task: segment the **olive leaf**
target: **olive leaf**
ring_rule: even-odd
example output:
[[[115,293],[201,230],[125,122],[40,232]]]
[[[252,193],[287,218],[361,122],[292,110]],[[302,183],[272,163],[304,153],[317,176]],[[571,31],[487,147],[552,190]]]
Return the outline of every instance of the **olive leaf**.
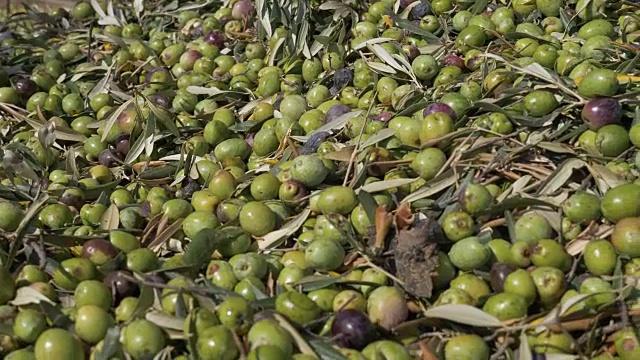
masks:
[[[118,229],[119,225],[119,209],[115,204],[111,204],[104,213],[101,219],[100,225],[101,229],[108,230],[113,230]]]
[[[455,322],[467,325],[485,327],[503,327],[502,322],[495,317],[475,307],[464,304],[447,304],[433,307],[424,312],[424,316],[430,318],[438,318]]]
[[[282,241],[288,237],[296,232],[304,223],[310,214],[311,210],[307,208],[298,215],[293,219],[279,229],[271,232],[267,234],[261,239],[258,240],[258,247],[262,250],[269,249],[278,245],[280,241]]]

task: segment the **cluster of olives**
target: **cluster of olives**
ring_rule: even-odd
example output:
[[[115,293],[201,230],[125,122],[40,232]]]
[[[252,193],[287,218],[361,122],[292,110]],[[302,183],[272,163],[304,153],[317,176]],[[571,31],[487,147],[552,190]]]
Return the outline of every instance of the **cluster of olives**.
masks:
[[[0,40],[0,279],[0,357],[10,360],[115,359],[404,359],[431,358],[476,360],[526,358],[522,353],[577,355],[595,359],[640,358],[638,334],[627,315],[640,308],[636,281],[640,273],[640,130],[633,98],[637,92],[640,13],[632,3],[597,0],[515,0],[510,3],[457,0],[387,0],[338,4],[231,1],[227,3],[149,2],[80,1],[70,8],[41,13],[33,8],[6,15]],[[426,267],[415,270],[429,291],[418,294],[393,261],[410,228],[434,219],[425,247],[415,248],[410,257]],[[470,314],[468,320],[434,322],[423,314],[446,309]],[[587,319],[590,327],[622,321],[620,326],[562,328],[563,320]],[[482,323],[487,317],[505,324],[496,333]],[[282,12],[305,19],[305,33]],[[543,316],[558,314],[551,327]]]

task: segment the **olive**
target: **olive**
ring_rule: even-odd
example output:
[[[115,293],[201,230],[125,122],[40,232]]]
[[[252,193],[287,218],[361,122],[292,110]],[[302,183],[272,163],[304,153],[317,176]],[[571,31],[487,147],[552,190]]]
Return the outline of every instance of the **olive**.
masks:
[[[445,215],[442,221],[442,228],[446,237],[450,240],[456,242],[469,237],[473,234],[475,223],[472,217],[468,213],[460,211],[452,212]]]
[[[575,223],[586,224],[599,219],[601,215],[600,206],[600,198],[596,195],[581,191],[574,194],[565,201],[563,205],[563,213],[570,221]]]
[[[128,272],[120,270],[121,271],[112,271],[105,275],[103,282],[106,287],[110,290],[115,304],[119,304],[124,298],[131,297],[135,297],[139,295],[140,290],[137,284],[130,280],[130,275]],[[107,302],[101,299],[105,303]]]
[[[479,47],[483,46],[487,38],[484,29],[477,25],[471,25],[466,27],[460,32],[456,38],[455,42],[456,48],[460,51],[464,53],[473,48]]]
[[[337,242],[332,240],[319,238],[312,241],[305,250],[305,259],[308,266],[316,270],[325,271],[334,270],[338,268],[342,265],[345,255],[342,245]]]
[[[112,296],[109,288],[99,281],[95,280],[84,280],[78,284],[74,292],[74,299],[76,307],[81,307],[87,305],[97,306],[105,310],[109,310],[112,302]]]
[[[182,229],[185,235],[186,236],[191,239],[194,239],[197,234],[204,229],[214,229],[219,227],[220,223],[217,217],[213,213],[206,211],[194,211],[185,218],[182,224]]]
[[[34,343],[42,332],[46,330],[47,324],[45,315],[33,309],[22,309],[15,317],[13,325],[13,334],[22,341],[29,344]]]
[[[202,359],[235,359],[239,352],[232,333],[228,327],[221,325],[217,325],[206,329],[199,336],[196,345],[198,356]]]
[[[127,326],[122,329],[120,342],[121,341],[123,348],[131,357],[137,360],[138,359],[146,358],[150,356],[154,356],[164,348],[165,344],[165,335],[161,328],[147,320],[141,319],[130,322]]]
[[[74,290],[81,281],[96,278],[96,269],[94,264],[89,260],[82,258],[71,258],[62,261],[56,269],[53,275],[53,279],[56,284],[62,288],[68,290]]]
[[[430,180],[434,178],[447,161],[446,155],[440,149],[434,148],[426,148],[417,154],[411,163],[411,168],[422,178],[426,180]]]
[[[393,341],[389,340],[379,340],[371,343],[365,347],[362,351],[362,355],[367,359],[374,359],[379,358],[399,360],[407,360],[411,359],[410,355],[403,345]]]
[[[85,305],[78,308],[75,317],[75,334],[82,340],[90,344],[96,344],[105,337],[108,329],[112,326],[114,321],[109,313],[102,308],[94,305]]]
[[[537,290],[540,301],[548,308],[555,306],[557,304],[564,293],[566,286],[563,272],[555,267],[538,267],[531,271],[531,277],[532,277]]]
[[[612,96],[617,93],[619,82],[614,71],[606,69],[594,69],[584,76],[584,77],[580,82],[578,86],[578,93],[582,96],[590,98],[601,96]]]
[[[524,102],[524,106],[528,113],[532,116],[538,117],[541,116],[546,115],[552,112],[558,107],[558,103],[555,98],[554,94],[548,91],[540,90],[536,90],[526,95],[523,100]]]
[[[488,247],[479,241],[479,238],[475,237],[467,237],[456,242],[451,248],[448,254],[451,263],[459,269],[463,271],[468,271],[478,269],[486,264],[490,260],[491,253]]]
[[[596,135],[595,143],[597,150],[605,156],[615,157],[621,154],[631,146],[628,131],[620,125],[615,124],[611,124],[598,128]]]
[[[421,80],[430,80],[434,78],[438,74],[439,68],[437,60],[433,56],[429,55],[419,55],[411,62],[412,69],[417,78]]]
[[[631,257],[640,257],[640,252],[637,245],[638,238],[639,240],[638,234],[640,234],[640,217],[626,217],[617,222],[613,229],[613,233],[611,235],[611,243],[616,251],[621,255],[627,255]]]
[[[365,313],[355,310],[343,310],[335,313],[331,328],[331,332],[338,344],[342,347],[351,348],[360,350],[377,338],[377,333],[373,325]]]
[[[305,295],[298,292],[286,291],[276,297],[276,311],[288,317],[292,321],[299,324],[304,324],[315,320],[320,314],[321,310],[312,300]]]
[[[601,211],[603,216],[608,220],[612,222],[616,222],[627,217],[640,216],[640,206],[638,202],[640,199],[640,185],[632,184],[622,184],[608,190],[604,195],[601,202]]]
[[[481,278],[471,273],[460,273],[457,277],[452,280],[450,284],[450,288],[464,291],[470,295],[476,303],[481,298],[487,295],[491,292],[489,285]]]
[[[483,306],[483,311],[494,316],[502,321],[521,318],[527,315],[527,303],[524,297],[517,294],[509,293],[498,293],[488,298]]]
[[[489,359],[490,353],[489,345],[479,336],[474,334],[464,334],[462,335],[458,335],[448,340],[444,348],[444,353],[445,359],[454,359],[485,360]]]
[[[630,360],[636,358],[640,353],[640,345],[638,342],[638,335],[636,330],[630,327],[624,328],[614,333],[614,342],[615,348],[617,352],[618,357],[622,360]]]
[[[24,216],[24,213],[22,209],[18,204],[11,201],[0,201],[0,213],[4,215],[0,219],[0,229],[7,232],[12,232],[16,230]]]
[[[506,276],[503,283],[503,289],[504,293],[517,294],[526,300],[527,305],[531,305],[537,297],[537,292],[535,284],[532,277],[529,272],[523,269],[517,269]]]
[[[289,332],[279,325],[275,320],[267,319],[263,319],[255,322],[252,326],[247,336],[251,349],[255,349],[262,346],[273,346],[277,347],[287,356],[291,356],[293,349],[293,340]]]
[[[572,257],[569,255],[561,244],[554,240],[548,239],[539,239],[533,246],[529,258],[534,265],[539,267],[543,266],[554,267],[566,272],[571,268],[572,262]]]
[[[372,322],[386,330],[390,330],[407,319],[408,315],[408,307],[405,299],[402,293],[397,288],[390,286],[380,286],[371,292],[367,301],[367,312]]]
[[[81,342],[68,331],[60,328],[52,328],[46,330],[39,335],[36,342],[34,351],[36,359],[67,360],[81,360],[85,359],[84,349]]]
[[[265,235],[274,229],[276,225],[276,217],[273,211],[268,206],[261,202],[254,201],[246,204],[241,208],[239,216],[240,224],[243,229],[252,235],[257,236],[261,236]]]
[[[553,229],[546,219],[541,215],[535,212],[529,212],[519,217],[515,224],[515,241],[523,241],[532,243],[538,240],[546,238],[551,238],[553,234]]]

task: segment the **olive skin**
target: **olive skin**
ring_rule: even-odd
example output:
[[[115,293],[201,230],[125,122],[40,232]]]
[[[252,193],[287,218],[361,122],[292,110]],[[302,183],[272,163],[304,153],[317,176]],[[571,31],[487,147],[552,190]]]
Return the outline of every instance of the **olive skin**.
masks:
[[[488,345],[480,336],[472,334],[467,334],[463,335],[458,335],[450,339],[445,346],[444,351],[444,355],[445,359],[485,360],[488,360],[490,355],[490,350]]]
[[[638,341],[638,335],[636,330],[632,328],[626,328],[616,332],[614,335],[614,342],[615,348],[617,352],[618,357],[622,360],[630,360],[638,358],[640,355],[640,345]]]
[[[3,215],[0,219],[0,229],[7,232],[11,232],[15,231],[18,227],[24,215],[23,211],[18,204],[10,201],[0,201],[0,213]]]
[[[475,223],[472,217],[468,213],[460,211],[455,211],[447,214],[443,219],[441,225],[445,235],[449,240],[456,242],[469,237],[473,234]]]
[[[600,207],[600,198],[596,195],[585,192],[577,192],[567,199],[563,205],[563,213],[571,222],[581,224],[587,224],[600,218],[601,214]]]
[[[528,212],[518,219],[515,224],[515,241],[525,241],[531,243],[541,239],[553,237],[553,230],[546,219],[541,215],[534,212]]]
[[[252,235],[257,236],[262,236],[267,234],[275,228],[276,224],[276,215],[268,206],[261,202],[254,201],[246,204],[241,208],[239,216],[240,224],[243,229]]]
[[[612,243],[603,239],[597,239],[589,242],[585,248],[583,255],[583,259],[586,267],[592,274],[597,276],[606,275],[611,275],[615,269],[617,258],[616,250]]]
[[[287,357],[291,356],[293,349],[293,340],[289,332],[282,327],[274,320],[266,318],[255,322],[252,326],[247,335],[247,338],[251,349],[255,349],[261,346],[269,345],[278,347]]]
[[[446,155],[440,149],[434,148],[427,148],[418,153],[411,163],[411,168],[422,178],[426,180],[430,180],[434,178],[447,161]]]
[[[525,299],[528,305],[531,305],[535,300],[537,296],[536,288],[533,279],[528,271],[521,269],[517,269],[511,273],[504,279],[503,290],[506,293],[515,294],[519,295]]]
[[[600,96],[612,96],[616,94],[618,89],[619,83],[615,72],[607,69],[595,69],[588,73],[580,82],[578,86],[578,93],[582,96],[589,98],[592,98]]]
[[[494,316],[502,321],[525,317],[527,313],[527,302],[523,296],[511,293],[498,293],[488,298],[483,307],[483,311]]]
[[[640,217],[628,217],[619,221],[614,227],[611,237],[611,243],[618,254],[625,255],[635,258],[636,257],[640,257],[640,250],[638,242],[640,239]]]
[[[321,310],[310,298],[303,294],[296,292],[288,291],[281,294],[276,297],[276,311],[288,317],[291,321],[302,325],[310,322],[318,318],[321,312]]]
[[[311,268],[322,271],[328,271],[338,269],[342,264],[345,256],[345,252],[341,244],[335,241],[321,238],[312,241],[305,250],[305,258],[307,265]]]
[[[408,315],[408,308],[403,294],[397,288],[390,286],[381,286],[372,291],[367,301],[367,312],[372,322],[385,329],[390,330],[407,319]]]
[[[18,337],[22,341],[26,343],[34,343],[38,337],[47,327],[46,319],[44,315],[37,311],[32,309],[22,309],[14,319],[13,330],[14,335]]]
[[[622,184],[608,190],[603,197],[601,203],[601,211],[603,216],[608,220],[615,223],[627,217],[631,217],[640,216],[640,185],[632,184]]]
[[[549,114],[555,110],[559,105],[552,92],[540,90],[536,90],[527,94],[524,98],[524,106],[527,111],[531,116],[538,117]]]
[[[135,320],[128,324],[121,332],[121,342],[125,351],[135,359],[141,359],[149,356],[153,356],[162,350],[165,346],[165,335],[161,328],[147,320],[141,319],[139,320]]]
[[[204,330],[201,334],[199,334],[196,346],[198,353],[200,359],[207,360],[231,360],[237,358],[239,351],[236,345],[233,335],[228,327],[221,325],[217,325]]]
[[[43,331],[38,338],[35,344],[35,360],[84,360],[85,358],[84,350],[80,341],[69,332],[59,328],[54,328]]]
[[[321,184],[328,175],[328,171],[321,159],[315,155],[302,155],[295,158],[291,167],[290,172],[292,179],[298,181],[308,187],[311,188],[315,187]]]
[[[534,281],[540,300],[545,307],[549,308],[554,306],[558,303],[564,292],[566,286],[563,272],[555,267],[536,267],[531,273],[531,275]]]
[[[452,264],[462,271],[469,271],[480,268],[488,262],[491,256],[491,252],[488,247],[481,243],[477,237],[467,237],[456,242],[451,248],[448,254]]]
[[[316,204],[323,214],[339,213],[343,215],[347,215],[359,204],[354,190],[345,186],[333,186],[321,192]]]
[[[408,352],[402,344],[393,341],[387,340],[378,340],[367,345],[362,351],[362,355],[367,359],[378,359],[376,358],[399,360],[407,360],[411,359],[411,358]]]

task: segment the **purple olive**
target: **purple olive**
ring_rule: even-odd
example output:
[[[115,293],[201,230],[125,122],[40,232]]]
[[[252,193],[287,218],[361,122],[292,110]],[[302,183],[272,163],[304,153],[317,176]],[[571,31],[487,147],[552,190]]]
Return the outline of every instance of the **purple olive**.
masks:
[[[504,282],[508,275],[518,269],[513,265],[505,263],[494,263],[491,268],[489,277],[491,286],[496,292],[502,292],[503,290]]]
[[[110,149],[106,149],[102,151],[101,151],[99,155],[98,160],[100,164],[108,167],[112,167],[118,164],[119,159],[117,157]]]
[[[90,260],[97,265],[102,265],[111,260],[117,256],[119,252],[117,248],[109,241],[104,239],[94,239],[85,241],[82,247],[82,257]]]
[[[220,48],[223,48],[226,40],[226,37],[222,31],[218,30],[213,30],[213,31],[207,34],[204,38],[205,41],[212,45],[214,45]]]
[[[622,108],[620,104],[616,99],[610,98],[596,98],[588,101],[584,106],[581,113],[582,119],[590,130],[596,130],[606,125],[617,123],[619,122],[622,116]]]
[[[450,54],[445,56],[442,62],[444,67],[445,66],[456,66],[462,69],[465,69],[465,64],[463,59],[457,55],[455,54]]]
[[[391,112],[382,112],[374,118],[377,121],[387,122],[388,121],[392,118],[394,114]]]
[[[325,123],[328,123],[337,118],[345,114],[350,112],[351,110],[348,105],[342,104],[337,104],[333,106],[327,111],[325,118]]]
[[[161,72],[165,72],[168,78],[170,78],[170,76],[168,70],[162,67],[156,67],[147,72],[145,76],[145,86],[149,87],[153,82],[152,77],[155,73]]]
[[[166,96],[162,94],[153,94],[149,96],[149,101],[155,105],[159,107],[164,109],[168,109],[171,107],[171,103],[170,99]]]
[[[339,346],[359,350],[363,348],[371,342],[376,339],[377,335],[376,329],[366,314],[358,310],[352,309],[338,311],[335,315],[331,328],[331,332]]]
[[[126,297],[135,297],[139,296],[140,290],[137,284],[127,279],[133,275],[126,271],[121,270],[119,271],[112,271],[107,273],[104,278],[103,282],[112,292],[114,302],[116,305],[120,303],[120,301]]]
[[[431,14],[432,11],[430,2],[421,2],[421,3],[411,9],[410,13],[410,17],[412,20],[416,20],[420,19],[425,16]]]
[[[403,49],[409,61],[413,61],[416,57],[420,55],[420,51],[419,51],[418,47],[412,44],[407,44],[409,45],[403,45]]]
[[[203,56],[199,51],[193,49],[189,50],[188,50],[181,55],[180,59],[180,63],[184,68],[188,70],[192,69],[195,62]]]
[[[429,104],[423,111],[423,116],[425,117],[431,114],[436,113],[445,113],[451,117],[454,121],[457,117],[455,111],[449,106],[443,103],[437,102],[435,103]]]
[[[30,79],[26,77],[18,77],[13,81],[13,86],[16,92],[21,96],[25,97],[29,97],[35,93],[39,89],[36,83]]]
[[[126,134],[121,134],[116,138],[115,147],[115,151],[117,154],[124,155],[128,154],[130,147],[130,135]]]
[[[248,18],[254,13],[254,8],[251,2],[247,0],[240,0],[235,3],[232,8],[231,15],[233,19],[239,20],[243,20]]]

